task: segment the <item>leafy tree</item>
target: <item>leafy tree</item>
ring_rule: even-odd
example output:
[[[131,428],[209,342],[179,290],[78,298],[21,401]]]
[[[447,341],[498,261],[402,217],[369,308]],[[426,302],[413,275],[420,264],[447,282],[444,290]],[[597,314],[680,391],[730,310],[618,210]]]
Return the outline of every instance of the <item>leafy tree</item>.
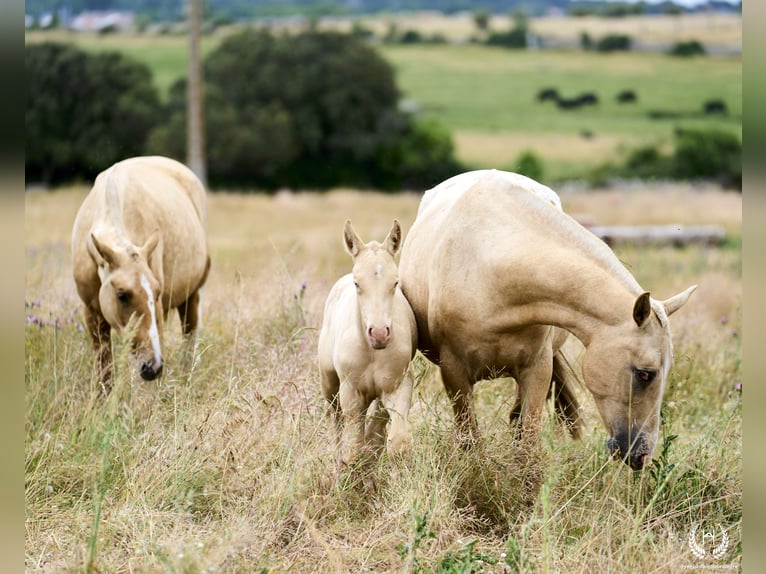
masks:
[[[484,9],[474,11],[473,16],[474,23],[478,29],[482,31],[486,31],[489,27],[490,20],[491,16],[489,12]]]
[[[209,181],[218,184],[274,188],[281,186],[325,188],[336,185],[373,186],[387,188],[398,187],[406,181],[429,184],[436,183],[425,174],[444,154],[445,143],[451,146],[450,135],[441,133],[423,138],[422,129],[398,108],[399,93],[395,84],[393,70],[370,46],[350,35],[311,31],[293,36],[275,36],[265,31],[246,30],[226,38],[205,62]],[[185,86],[180,82],[172,89],[166,122],[153,135],[150,148],[154,151],[182,158],[185,126]],[[408,144],[413,138],[422,140],[425,149],[417,149]],[[389,158],[406,155],[398,165]]]
[[[514,171],[538,181],[542,181],[544,176],[544,170],[543,163],[539,156],[529,149],[520,154],[516,161],[516,165],[514,167]]]
[[[595,47],[596,50],[602,52],[627,51],[631,50],[632,40],[630,36],[618,34],[608,34],[596,42]]]
[[[715,179],[723,185],[736,187],[741,190],[742,186],[742,145],[740,139],[735,135],[725,131],[714,129],[684,129],[677,132],[675,152],[673,159],[675,175],[680,178],[688,179],[699,178],[710,178]]]
[[[133,61],[117,52],[90,54],[69,45],[54,43],[26,45],[25,52],[27,90],[25,154],[26,152],[26,180],[54,184],[76,179],[90,179],[117,160],[142,153],[149,133],[158,119],[159,98],[147,66]]]
[[[690,40],[688,41],[683,41],[675,43],[668,52],[669,55],[685,57],[700,55],[705,55],[706,51],[703,45],[698,40]]]

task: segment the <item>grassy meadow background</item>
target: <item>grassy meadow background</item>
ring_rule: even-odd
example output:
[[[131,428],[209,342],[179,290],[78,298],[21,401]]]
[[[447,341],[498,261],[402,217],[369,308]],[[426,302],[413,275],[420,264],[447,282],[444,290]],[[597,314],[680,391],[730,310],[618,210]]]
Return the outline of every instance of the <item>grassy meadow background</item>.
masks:
[[[630,52],[606,54],[593,52],[515,50],[465,43],[478,32],[470,17],[446,17],[430,14],[418,16],[395,16],[358,20],[363,26],[381,36],[391,24],[400,31],[415,30],[427,36],[439,32],[456,43],[432,45],[378,45],[380,52],[395,68],[397,83],[406,99],[414,101],[422,112],[440,120],[452,133],[458,159],[473,167],[514,167],[521,153],[531,150],[543,160],[546,180],[562,180],[584,177],[590,170],[608,161],[621,161],[632,148],[648,144],[661,149],[672,145],[675,128],[717,128],[741,135],[742,57],[674,58],[661,53]],[[581,32],[588,32],[595,40],[609,33],[626,33],[636,41],[670,44],[695,38],[707,46],[741,46],[741,18],[737,15],[690,14],[681,16],[651,16],[620,19],[586,18],[533,18],[530,29],[553,39],[577,41]],[[26,42],[52,40],[72,42],[88,50],[119,50],[150,66],[160,93],[164,96],[173,82],[186,75],[187,40],[184,35],[131,34],[76,34],[64,31],[26,33]],[[555,86],[565,98],[592,91],[600,98],[600,104],[575,110],[559,110],[552,102],[538,103],[535,96],[540,89]],[[702,114],[703,103],[712,99],[723,99],[731,113],[725,116]],[[222,28],[203,38],[203,53],[210,53],[233,28]],[[619,105],[614,97],[624,89],[632,89],[639,95],[637,104]],[[349,30],[352,21],[320,20],[320,28]],[[493,30],[509,29],[511,25],[507,18],[496,17],[490,22]],[[654,120],[649,115],[658,113],[664,117]]]
[[[180,372],[181,336],[175,313],[164,328],[165,371],[162,380],[148,383],[135,376],[123,343],[115,339],[117,369],[113,393],[98,398],[91,348],[71,273],[68,237],[88,185],[26,192],[25,568],[26,572],[461,572],[662,572],[739,566],[742,553],[741,331],[742,195],[702,184],[635,183],[618,188],[583,190],[578,186],[557,186],[566,211],[598,224],[719,224],[728,232],[722,247],[615,247],[618,256],[646,289],[662,300],[695,283],[700,287],[672,321],[676,363],[668,378],[660,440],[652,467],[638,474],[607,457],[604,432],[589,394],[580,390],[586,424],[583,440],[574,441],[549,424],[539,445],[514,441],[507,418],[517,389],[511,379],[480,382],[475,399],[483,440],[476,452],[461,452],[452,446],[452,414],[437,371],[421,358],[416,358],[412,448],[398,459],[383,458],[372,470],[373,490],[356,473],[336,470],[333,434],[320,391],[316,360],[317,332],[326,295],[334,281],[351,268],[341,243],[343,221],[349,217],[364,240],[384,238],[395,216],[410,230],[421,195],[340,189],[325,193],[237,194],[218,189],[209,194],[208,233],[213,265],[203,296],[203,323],[192,373]],[[468,45],[379,46],[396,70],[400,89],[453,131],[459,158],[478,167],[510,168],[520,152],[531,148],[545,160],[547,180],[576,176],[642,142],[670,144],[677,121],[647,119],[653,109],[687,114],[682,123],[741,132],[741,58],[677,58],[645,53],[518,52]],[[186,38],[172,35],[80,35],[28,32],[25,41],[66,40],[94,50],[118,49],[150,64],[162,94],[185,72]],[[677,20],[624,19],[617,23],[658,42],[692,38],[724,45],[742,41],[731,21],[684,16]],[[603,99],[600,106],[567,113],[533,101],[537,90],[550,84],[569,96],[591,89]],[[456,40],[472,33],[471,22],[420,18],[399,22],[400,29],[441,30]],[[533,21],[542,33],[577,37],[582,25],[599,37],[603,21]],[[721,97],[732,112],[722,119],[696,116],[704,100]],[[718,544],[722,527],[730,541],[723,556],[713,559],[702,532],[714,533]],[[624,87],[639,92],[639,104],[619,108],[612,97]],[[694,557],[687,540],[696,525],[708,555]],[[205,37],[204,50],[212,50],[226,30]],[[381,19],[364,25],[388,26]]]

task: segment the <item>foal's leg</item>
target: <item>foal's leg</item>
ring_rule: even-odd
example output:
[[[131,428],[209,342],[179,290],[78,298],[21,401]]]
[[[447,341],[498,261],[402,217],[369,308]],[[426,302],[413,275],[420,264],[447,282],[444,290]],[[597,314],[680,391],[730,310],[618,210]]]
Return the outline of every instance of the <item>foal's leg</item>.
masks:
[[[339,395],[342,423],[341,435],[340,463],[350,465],[363,449],[365,432],[365,416],[369,404],[355,386],[353,380],[347,379],[341,382]]]
[[[413,380],[410,371],[408,367],[395,391],[388,396],[384,398],[384,404],[391,418],[391,426],[387,443],[387,451],[389,455],[399,454],[407,448],[411,441],[411,436],[409,424],[409,413],[413,388]]]
[[[336,452],[341,453],[342,414],[339,395],[340,382],[337,373],[332,369],[320,369],[320,376],[322,392],[328,403],[328,414],[332,417],[335,434],[336,448]]]
[[[390,418],[388,409],[382,405],[382,401],[378,398],[373,401],[367,411],[364,441],[365,441],[365,448],[369,453],[370,457],[377,459],[380,455],[385,444],[387,435],[387,424]]]
[[[455,420],[455,428],[456,438],[461,447],[468,448],[474,445],[478,439],[478,427],[473,407],[473,387],[467,373],[457,360],[447,353],[442,353],[441,372],[443,382],[448,396],[452,403]]]
[[[85,308],[85,315],[86,325],[92,341],[93,347],[96,353],[96,365],[100,386],[100,393],[107,394],[111,391],[113,382],[113,361],[111,349],[111,327],[101,314],[94,311],[87,306]]]

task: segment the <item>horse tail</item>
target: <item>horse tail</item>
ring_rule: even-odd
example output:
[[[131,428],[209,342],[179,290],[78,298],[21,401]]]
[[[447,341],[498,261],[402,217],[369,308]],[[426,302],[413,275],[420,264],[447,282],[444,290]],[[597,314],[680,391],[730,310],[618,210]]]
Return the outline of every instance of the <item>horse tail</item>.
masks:
[[[579,439],[581,435],[581,420],[579,414],[580,407],[574,390],[575,386],[582,386],[582,380],[577,371],[573,366],[574,360],[565,353],[563,347],[554,354],[552,383],[549,392],[549,397],[553,394],[555,388],[554,406],[558,419],[567,429],[575,439]]]

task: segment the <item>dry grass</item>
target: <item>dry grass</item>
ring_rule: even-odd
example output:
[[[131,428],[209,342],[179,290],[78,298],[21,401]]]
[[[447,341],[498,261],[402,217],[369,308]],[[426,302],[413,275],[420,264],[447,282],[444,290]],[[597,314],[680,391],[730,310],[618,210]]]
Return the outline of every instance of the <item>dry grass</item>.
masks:
[[[630,138],[623,135],[617,136],[603,135],[587,138],[577,135],[554,133],[531,134],[503,133],[485,133],[458,131],[454,134],[455,149],[457,157],[471,165],[481,168],[488,168],[500,165],[509,167],[522,153],[530,151],[550,162],[580,162],[590,164],[595,156],[603,163],[616,157],[616,150],[621,146],[630,146]]]
[[[590,425],[583,440],[575,443],[549,427],[538,445],[514,443],[505,422],[513,397],[512,381],[484,382],[477,386],[477,405],[484,441],[481,450],[467,454],[453,449],[451,412],[435,370],[420,360],[412,412],[415,439],[411,451],[398,460],[385,459],[372,471],[377,490],[365,491],[354,472],[336,473],[329,422],[324,415],[315,362],[316,331],[325,295],[336,278],[351,267],[340,241],[343,221],[349,216],[364,239],[383,237],[395,216],[407,232],[417,211],[418,196],[337,191],[325,195],[281,193],[275,197],[218,193],[209,196],[209,234],[214,266],[204,296],[204,321],[198,361],[189,377],[176,368],[181,342],[176,318],[166,330],[167,371],[159,384],[134,380],[121,352],[115,388],[107,400],[96,399],[90,345],[83,331],[70,269],[68,239],[74,214],[86,190],[77,188],[26,195],[27,300],[26,355],[26,572],[277,572],[485,571],[670,572],[701,563],[691,555],[685,538],[695,520],[709,529],[725,526],[733,543],[719,564],[737,563],[741,554],[741,411],[735,383],[740,382],[741,256],[738,247],[647,250],[624,249],[619,254],[645,286],[663,298],[696,281],[701,288],[675,320],[676,360],[666,397],[664,435],[678,434],[658,456],[655,472],[634,473],[607,458],[592,402],[583,396]],[[674,220],[684,223],[723,223],[734,236],[740,235],[741,195],[676,186],[644,191],[563,194],[565,209],[590,213],[602,223]]]

